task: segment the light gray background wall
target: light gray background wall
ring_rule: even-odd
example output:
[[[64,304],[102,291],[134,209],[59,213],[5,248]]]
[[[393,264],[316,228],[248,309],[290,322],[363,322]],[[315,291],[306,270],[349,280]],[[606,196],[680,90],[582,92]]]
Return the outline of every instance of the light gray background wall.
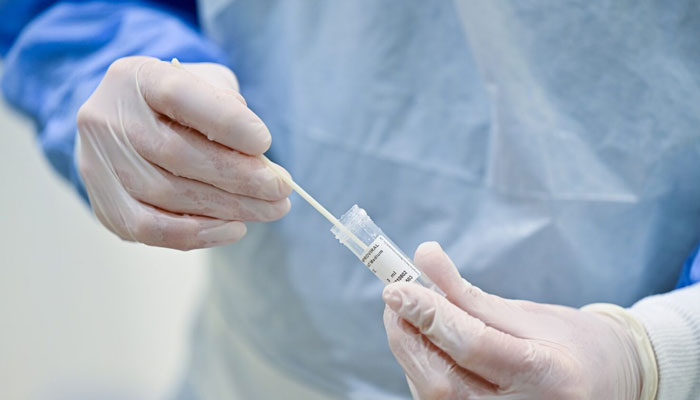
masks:
[[[85,399],[161,399],[166,397],[176,383],[186,357],[186,339],[198,296],[204,287],[204,252],[183,253],[123,242],[100,226],[70,187],[53,172],[37,147],[31,122],[19,116],[0,101],[0,399],[24,400]]]

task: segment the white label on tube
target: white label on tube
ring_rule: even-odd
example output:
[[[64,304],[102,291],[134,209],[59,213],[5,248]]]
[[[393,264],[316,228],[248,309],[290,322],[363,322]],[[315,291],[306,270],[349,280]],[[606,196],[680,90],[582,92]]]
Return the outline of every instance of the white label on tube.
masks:
[[[361,261],[381,280],[386,284],[397,282],[410,282],[418,278],[421,274],[404,255],[393,246],[387,239],[382,236],[378,236],[368,247],[367,252],[361,257]]]

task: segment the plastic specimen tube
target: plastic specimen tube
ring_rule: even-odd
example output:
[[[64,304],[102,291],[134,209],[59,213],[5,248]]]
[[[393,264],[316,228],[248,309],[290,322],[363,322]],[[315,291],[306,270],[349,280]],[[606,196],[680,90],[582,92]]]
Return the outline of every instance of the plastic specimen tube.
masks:
[[[345,230],[332,226],[331,231],[339,241],[354,253],[385,285],[395,282],[416,282],[441,293],[440,289],[424,274],[413,263],[379,227],[373,222],[364,209],[354,204],[339,220]],[[349,238],[348,231],[364,245],[359,246],[356,240]]]

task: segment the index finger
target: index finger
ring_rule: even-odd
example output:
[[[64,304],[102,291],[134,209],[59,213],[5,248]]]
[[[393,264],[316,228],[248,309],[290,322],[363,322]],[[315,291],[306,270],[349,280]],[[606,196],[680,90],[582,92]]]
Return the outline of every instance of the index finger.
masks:
[[[395,357],[404,370],[414,398],[440,399],[447,398],[481,398],[495,395],[496,386],[473,373],[455,365],[451,357],[439,349],[415,328],[386,306],[384,313],[384,323],[390,348]]]
[[[139,89],[146,102],[153,110],[166,116],[205,135],[210,139],[230,148],[252,155],[262,154],[269,148],[271,141],[270,133],[261,119],[246,106],[238,93],[229,88],[217,87],[185,69],[176,67],[169,63],[157,60],[149,60],[139,67],[137,78]]]
[[[502,388],[510,387],[523,371],[529,371],[533,362],[538,360],[534,347],[527,341],[510,335],[490,327],[450,302],[442,296],[424,287],[411,283],[395,283],[385,287],[383,297],[388,306],[402,318],[412,325],[438,348],[450,356],[461,367],[478,375]]]

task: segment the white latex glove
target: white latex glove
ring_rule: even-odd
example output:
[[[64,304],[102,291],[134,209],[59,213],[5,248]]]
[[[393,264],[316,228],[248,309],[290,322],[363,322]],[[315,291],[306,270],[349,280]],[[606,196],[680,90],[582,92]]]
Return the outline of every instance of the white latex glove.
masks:
[[[589,312],[567,307],[506,299],[485,293],[462,279],[449,258],[436,242],[421,244],[416,253],[414,262],[447,294],[446,298],[415,283],[395,283],[384,288],[383,297],[388,306],[385,310],[384,321],[391,350],[404,370],[414,397],[421,399],[616,399],[626,400],[653,399],[656,391],[656,365],[650,343],[641,325],[616,313]]]
[[[283,182],[256,156],[266,151],[271,143],[271,137],[264,123],[248,108],[244,99],[238,92],[238,83],[233,73],[224,66],[209,63],[176,65],[148,57],[126,57],[113,62],[97,89],[78,112],[79,143],[77,147],[79,170],[86,187],[94,213],[106,227],[123,239],[152,245],[186,250],[214,246],[239,240],[247,230],[242,221],[270,221],[282,217],[290,208],[288,197],[292,189]]]

